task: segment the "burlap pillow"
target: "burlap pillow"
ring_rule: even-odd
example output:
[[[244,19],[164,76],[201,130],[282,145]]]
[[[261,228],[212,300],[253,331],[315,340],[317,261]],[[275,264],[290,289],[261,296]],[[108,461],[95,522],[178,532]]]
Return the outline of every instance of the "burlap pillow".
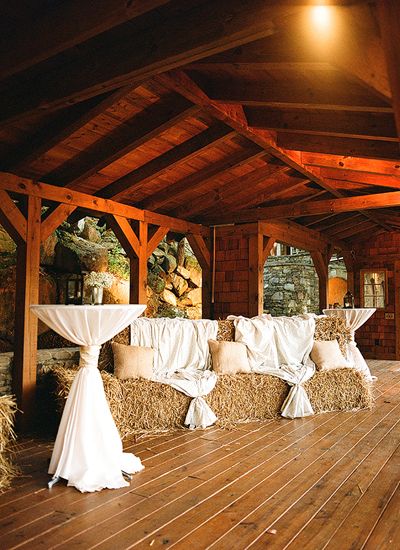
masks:
[[[223,341],[209,340],[208,342],[211,354],[213,370],[219,374],[226,374],[247,373],[251,372],[247,356],[247,350],[244,344],[237,342]]]
[[[337,340],[332,340],[328,341],[315,341],[310,355],[313,362],[315,363],[317,370],[328,370],[338,368],[348,367],[350,366],[342,354]]]
[[[152,378],[153,370],[154,350],[148,347],[134,346],[127,345],[116,343],[112,343],[112,347],[114,356],[114,373],[116,377],[123,380],[130,378],[143,378],[150,379]]]

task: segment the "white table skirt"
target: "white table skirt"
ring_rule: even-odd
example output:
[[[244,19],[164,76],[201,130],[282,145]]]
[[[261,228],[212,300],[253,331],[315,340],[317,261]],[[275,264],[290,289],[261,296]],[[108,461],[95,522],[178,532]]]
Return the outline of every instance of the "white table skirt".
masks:
[[[82,492],[96,491],[105,488],[118,488],[128,486],[121,471],[131,474],[143,469],[140,459],[129,453],[123,453],[121,440],[110,411],[105,395],[101,376],[97,366],[101,344],[108,340],[127,326],[144,311],[146,305],[117,305],[89,306],[38,305],[31,306],[32,311],[51,328],[67,339],[80,346],[80,369],[71,386],[60,424],[49,468],[49,473],[68,480],[68,485],[74,486]]]
[[[373,314],[377,310],[374,308],[348,308],[350,309],[341,308],[339,309],[324,309],[323,313],[328,316],[337,316],[345,319],[347,327],[350,329],[351,340],[347,347],[347,360],[351,362],[357,370],[359,370],[370,380],[376,379],[370,375],[371,374],[368,366],[360,351],[357,346],[355,339],[355,331],[363,325]]]

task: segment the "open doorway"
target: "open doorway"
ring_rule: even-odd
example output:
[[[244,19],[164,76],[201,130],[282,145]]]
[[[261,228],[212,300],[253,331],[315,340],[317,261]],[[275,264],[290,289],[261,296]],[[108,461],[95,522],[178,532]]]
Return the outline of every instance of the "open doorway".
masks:
[[[281,243],[276,242],[264,266],[264,310],[274,316],[291,315],[306,313],[319,313],[319,280],[311,255],[307,251]]]

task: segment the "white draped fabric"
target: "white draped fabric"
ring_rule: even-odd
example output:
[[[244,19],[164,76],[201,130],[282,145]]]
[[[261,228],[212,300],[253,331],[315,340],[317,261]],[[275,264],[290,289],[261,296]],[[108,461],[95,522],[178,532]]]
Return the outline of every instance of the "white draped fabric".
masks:
[[[210,357],[208,339],[216,339],[218,330],[218,322],[209,320],[192,320],[177,318],[173,319],[165,318],[150,319],[146,318],[135,319],[131,326],[131,344],[141,346],[152,347],[155,351],[153,371],[156,379],[171,377],[173,373],[179,370],[204,370],[210,367]]]
[[[290,418],[302,417],[314,414],[311,404],[302,384],[312,377],[315,372],[315,366],[309,359],[309,354],[312,348],[315,328],[315,319],[313,315],[304,315],[304,316],[268,318],[264,317],[258,317],[251,319],[239,318],[233,318],[235,326],[235,340],[244,343],[247,347],[250,366],[252,371],[279,377],[288,383],[292,387],[281,409],[282,416]]]
[[[358,370],[364,374],[368,381],[376,379],[371,374],[370,370],[355,341],[355,331],[363,325],[373,314],[377,310],[374,308],[350,308],[348,309],[324,309],[323,313],[328,316],[335,316],[344,318],[350,331],[351,340],[347,346],[347,355],[346,359]]]
[[[153,370],[155,381],[170,385],[179,391],[192,398],[185,421],[186,425],[193,429],[197,427],[205,428],[213,424],[217,418],[203,398],[214,389],[217,379],[215,373],[207,370],[210,366],[209,339],[216,340],[218,329],[218,322],[209,320],[197,320],[160,318],[156,319],[141,318],[135,320],[131,325],[131,344],[152,347],[155,351]]]
[[[203,429],[214,424],[217,418],[213,411],[206,402],[203,397],[210,393],[214,388],[217,381],[217,375],[212,371],[193,371],[184,370],[176,372],[171,378],[162,379],[158,381],[169,385],[188,396],[193,398],[190,404],[185,420],[185,424],[191,429],[199,427]]]
[[[105,395],[101,376],[97,368],[100,346],[131,323],[133,319],[144,311],[146,305],[121,305],[88,306],[35,305],[30,308],[46,324],[65,338],[81,346],[80,369],[72,384],[60,424],[49,468],[49,473],[68,480],[68,485],[74,486],[82,492],[96,491],[105,488],[118,488],[128,486],[121,472],[134,473],[143,469],[140,459],[129,453],[123,453],[122,443],[110,411]]]

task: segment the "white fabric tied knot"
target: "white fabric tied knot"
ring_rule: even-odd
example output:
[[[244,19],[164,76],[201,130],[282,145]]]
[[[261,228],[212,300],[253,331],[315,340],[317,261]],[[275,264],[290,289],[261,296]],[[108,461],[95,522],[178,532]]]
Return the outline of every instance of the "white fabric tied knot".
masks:
[[[217,419],[216,415],[214,413],[202,396],[198,396],[193,398],[189,406],[187,414],[185,420],[185,424],[191,429],[195,429],[197,426],[203,429],[214,424]]]
[[[291,387],[289,393],[284,402],[282,406],[281,411],[282,416],[290,419],[313,415],[314,412],[307,393],[301,383],[297,383],[293,384],[287,381],[287,382]]]
[[[79,368],[93,368],[98,369],[98,358],[100,353],[101,345],[91,345],[89,346],[80,346],[80,355]]]
[[[181,370],[174,373],[173,377],[162,379],[157,381],[169,385],[188,396],[193,398],[189,406],[185,420],[185,424],[191,429],[199,427],[203,429],[214,424],[217,418],[213,411],[206,402],[203,397],[208,394],[214,389],[217,379],[217,375],[212,371],[195,371]]]

